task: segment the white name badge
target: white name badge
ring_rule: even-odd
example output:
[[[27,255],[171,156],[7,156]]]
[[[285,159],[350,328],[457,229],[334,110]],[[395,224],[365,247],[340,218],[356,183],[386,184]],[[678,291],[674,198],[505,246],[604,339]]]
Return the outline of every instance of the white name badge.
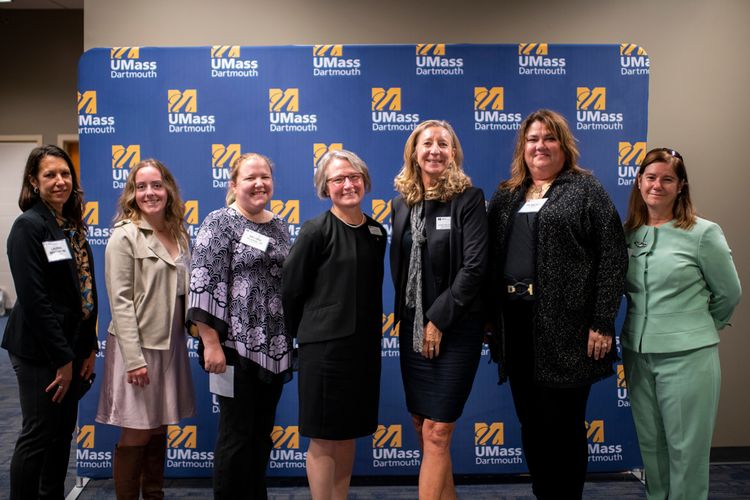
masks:
[[[523,205],[519,211],[519,213],[533,213],[538,212],[547,201],[547,198],[537,199],[528,201]]]
[[[70,260],[72,257],[65,239],[53,241],[46,241],[42,242],[49,263],[65,260]]]
[[[270,239],[269,237],[259,233],[250,229],[245,229],[242,237],[240,241],[244,244],[257,249],[263,252],[265,252],[268,246]]]
[[[450,230],[451,226],[451,218],[449,217],[436,217],[436,230]]]
[[[375,226],[368,226],[369,232],[373,235],[378,236],[382,236],[382,232],[380,228]]]
[[[218,395],[230,398],[234,398],[234,366],[227,364],[225,372],[220,374],[210,373],[209,376],[209,392]]]

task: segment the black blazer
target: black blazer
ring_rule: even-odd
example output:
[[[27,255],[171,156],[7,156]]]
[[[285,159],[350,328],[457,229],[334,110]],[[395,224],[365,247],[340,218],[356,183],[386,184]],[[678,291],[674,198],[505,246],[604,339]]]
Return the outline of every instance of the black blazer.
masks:
[[[444,332],[451,329],[464,314],[471,313],[482,314],[482,304],[478,298],[488,267],[488,235],[484,196],[480,188],[471,187],[449,202],[425,201],[425,212],[427,244],[438,298],[425,311],[425,316]],[[394,322],[399,322],[404,301],[408,271],[409,255],[404,253],[402,247],[403,234],[410,223],[410,208],[400,195],[392,200],[393,222],[390,256],[391,273],[395,289]],[[437,217],[450,217],[450,230],[437,230]]]
[[[86,243],[92,274],[94,309],[87,320],[82,321],[82,307],[78,273],[73,251],[49,208],[40,201],[16,218],[7,241],[7,252],[17,295],[17,300],[7,324],[1,346],[15,355],[25,359],[58,368],[77,358],[81,360],[97,349],[96,321],[97,317],[97,304],[93,257],[90,247]],[[42,242],[65,240],[73,258],[49,263]]]
[[[356,265],[352,266],[353,260],[357,257],[355,235],[341,225],[329,210],[304,224],[284,263],[282,282],[282,297],[285,321],[289,332],[300,344],[330,340],[353,335],[356,327],[357,309]],[[378,258],[373,264],[372,272],[377,274],[375,282],[383,284],[384,260],[387,235],[383,226],[366,216],[366,225],[372,228],[370,235],[375,254]],[[373,327],[380,333],[382,326],[382,286],[372,290],[372,297],[368,299],[379,306],[380,313],[372,318]]]

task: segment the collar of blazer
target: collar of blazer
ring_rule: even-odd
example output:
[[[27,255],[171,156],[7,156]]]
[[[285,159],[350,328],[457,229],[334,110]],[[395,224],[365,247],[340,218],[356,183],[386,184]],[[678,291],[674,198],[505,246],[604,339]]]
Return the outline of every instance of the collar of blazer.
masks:
[[[71,254],[73,256],[73,250],[68,241],[63,230],[58,224],[54,214],[48,206],[40,200],[29,209],[39,215],[42,219],[51,235],[53,240],[65,240]],[[79,279],[75,256],[67,260],[71,276],[70,282],[78,293],[80,293],[78,286]]]
[[[158,257],[171,266],[176,266],[175,261],[161,242],[160,242],[153,229],[147,221],[143,220],[134,221],[129,219],[125,219],[116,223],[114,227],[124,226],[128,224],[132,224],[140,232],[147,247]]]

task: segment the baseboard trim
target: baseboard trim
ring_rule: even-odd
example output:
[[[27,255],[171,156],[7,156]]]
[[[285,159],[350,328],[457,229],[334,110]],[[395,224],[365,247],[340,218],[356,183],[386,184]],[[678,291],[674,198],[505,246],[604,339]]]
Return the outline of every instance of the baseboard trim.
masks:
[[[732,462],[750,462],[750,446],[742,446],[738,447],[714,447],[711,449],[710,458],[711,463]]]

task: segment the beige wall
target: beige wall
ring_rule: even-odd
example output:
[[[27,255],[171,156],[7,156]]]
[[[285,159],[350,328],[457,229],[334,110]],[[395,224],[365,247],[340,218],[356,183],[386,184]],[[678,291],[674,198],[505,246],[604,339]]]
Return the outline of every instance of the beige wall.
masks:
[[[77,134],[76,97],[77,63],[83,49],[83,10],[0,10],[0,61],[3,71],[0,80],[0,135],[18,135],[41,134],[45,143],[57,144],[58,134]]]
[[[750,244],[743,204],[750,178],[744,146],[750,142],[744,131],[748,108],[750,31],[746,25],[750,15],[750,2],[743,0],[634,0],[626,1],[540,0],[533,2],[485,1],[435,1],[431,2],[327,0],[224,1],[168,0],[85,0],[84,47],[206,45],[217,44],[272,45],[334,43],[415,43],[419,42],[512,43],[535,41],[555,43],[636,43],[644,47],[652,58],[649,145],[669,145],[684,153],[696,202],[703,215],[722,224],[732,248],[742,281],[750,287]],[[721,349],[723,369],[722,399],[714,446],[750,446],[750,409],[747,386],[750,376],[750,301],[745,300],[734,317],[734,326],[723,334]]]

